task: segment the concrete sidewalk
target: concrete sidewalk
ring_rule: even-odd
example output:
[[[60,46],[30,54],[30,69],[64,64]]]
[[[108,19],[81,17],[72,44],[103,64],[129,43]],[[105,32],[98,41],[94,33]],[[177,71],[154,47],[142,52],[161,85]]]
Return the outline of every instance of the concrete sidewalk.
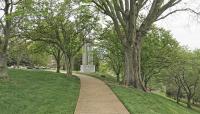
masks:
[[[107,85],[102,81],[98,79],[84,75],[80,74],[73,74],[79,77],[81,81],[81,85],[80,94],[76,108],[75,113],[76,114],[130,114],[124,106],[115,95]]]

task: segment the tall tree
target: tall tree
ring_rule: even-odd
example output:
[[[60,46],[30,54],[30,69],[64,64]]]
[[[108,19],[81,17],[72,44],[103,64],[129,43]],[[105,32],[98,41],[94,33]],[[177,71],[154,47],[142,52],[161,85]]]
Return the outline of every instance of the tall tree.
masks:
[[[125,61],[125,84],[128,85],[132,85],[136,88],[140,88],[146,91],[146,89],[141,79],[140,57],[142,39],[150,28],[153,23],[161,19],[163,19],[173,13],[180,10],[175,10],[164,15],[161,15],[168,9],[176,5],[182,1],[183,0],[85,0],[91,2],[92,2],[96,5],[98,9],[111,18],[114,24],[118,37],[121,41],[124,49]]]
[[[19,16],[19,12],[20,12],[24,9],[19,9],[17,5],[23,2],[21,1],[23,0],[0,0],[0,12],[2,15],[0,19],[0,31],[3,33],[0,36],[0,77],[1,79],[5,79],[8,78],[7,67],[7,52],[10,39],[15,35],[16,35],[15,33],[17,24],[19,24],[19,20],[20,20]]]

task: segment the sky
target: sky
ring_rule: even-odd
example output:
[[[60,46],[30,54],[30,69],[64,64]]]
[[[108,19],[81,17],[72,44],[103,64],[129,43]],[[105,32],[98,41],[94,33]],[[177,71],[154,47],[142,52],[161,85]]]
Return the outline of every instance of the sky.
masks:
[[[190,49],[192,50],[200,48],[200,20],[198,20],[198,17],[194,14],[186,12],[179,12],[177,13],[172,15],[163,20],[157,22],[156,24],[160,27],[162,27],[170,31],[173,36],[181,45],[186,46]],[[189,7],[193,9],[198,10],[199,7],[200,9],[200,0],[189,0],[189,3],[188,0],[184,0],[187,4],[183,7]],[[199,17],[200,19],[200,16]]]

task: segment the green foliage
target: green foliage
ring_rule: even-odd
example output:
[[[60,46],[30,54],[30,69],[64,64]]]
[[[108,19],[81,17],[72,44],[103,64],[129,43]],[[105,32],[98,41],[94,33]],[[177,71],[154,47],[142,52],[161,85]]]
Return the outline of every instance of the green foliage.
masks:
[[[9,73],[11,77],[11,81],[7,82],[3,81],[0,81],[0,92],[1,90],[0,99],[0,106],[1,114],[48,114],[74,114],[74,112],[78,98],[80,85],[78,84],[80,83],[78,78],[74,77],[65,77],[64,74],[59,74],[50,72],[34,71],[12,70],[10,70]]]
[[[10,45],[9,43],[8,56],[8,63],[10,67],[10,65],[14,65],[14,64],[18,66],[23,63],[25,64],[26,63],[28,64],[28,60],[26,61],[27,60],[24,60],[28,58],[27,53],[28,55],[28,49],[27,49],[30,44],[30,42],[25,41],[27,40],[21,39],[18,37],[12,39]]]
[[[62,52],[64,56],[65,63],[67,70],[67,75],[71,75],[72,64],[72,60],[74,56],[78,53],[84,44],[86,42],[90,42],[91,40],[90,39],[92,31],[94,31],[95,25],[97,24],[96,22],[98,18],[94,18],[96,17],[89,8],[90,7],[80,5],[79,3],[71,1],[63,1],[49,0],[51,1],[41,0],[43,1],[38,1],[34,2],[33,7],[35,8],[30,11],[30,16],[27,16],[27,23],[23,24],[22,31],[24,31],[24,35],[28,38],[34,41],[41,41],[46,43],[46,45],[54,45],[54,47],[59,48]]]
[[[141,61],[141,72],[142,78],[145,83],[146,86],[152,79],[153,78],[160,78],[159,74],[164,70],[168,69],[174,62],[174,61],[177,57],[177,51],[180,49],[179,44],[172,36],[169,31],[166,31],[166,30],[162,28],[158,28],[154,26],[148,33],[144,38],[144,40],[142,44]]]
[[[91,31],[94,27],[96,23],[96,18],[92,18],[93,14],[90,11],[87,6],[82,6],[73,2],[63,1],[57,1],[53,0],[47,1],[43,0],[39,2],[35,2],[33,5],[34,9],[35,10],[30,12],[30,14],[32,18],[26,17],[30,20],[24,25],[25,27],[24,28],[30,28],[30,32],[24,29],[25,35],[29,38],[36,41],[42,41],[55,44],[59,46],[56,46],[61,49],[64,53],[66,53],[68,57],[74,56],[80,49],[85,41],[86,41],[86,37]],[[34,26],[31,25],[36,25]]]
[[[31,63],[31,65],[35,66],[33,65],[43,66],[47,66],[50,61],[50,57],[48,53],[44,50],[42,50],[38,49],[38,45],[37,42],[33,42],[35,43],[31,43],[27,48],[28,50],[28,54],[27,52],[28,56],[29,59]]]
[[[194,51],[195,52],[182,48],[184,49],[180,50],[179,51],[177,54],[178,56],[176,61],[174,61],[173,66],[169,69],[168,76],[169,74],[169,79],[167,80],[174,82],[174,85],[178,91],[179,87],[180,88],[182,89],[184,93],[184,97],[187,98],[187,105],[190,109],[191,107],[191,101],[197,93],[198,87],[199,89],[200,77],[200,66],[199,68],[200,62],[199,60],[200,58],[198,50]]]
[[[113,28],[112,25],[111,27],[105,28],[98,41],[97,48],[98,48],[97,51],[98,52],[100,57],[105,61],[104,65],[105,67],[106,63],[110,70],[111,68],[112,70],[118,78],[119,81],[119,75],[121,75],[122,74],[124,62],[123,57],[123,49],[119,39],[117,37],[116,33]]]

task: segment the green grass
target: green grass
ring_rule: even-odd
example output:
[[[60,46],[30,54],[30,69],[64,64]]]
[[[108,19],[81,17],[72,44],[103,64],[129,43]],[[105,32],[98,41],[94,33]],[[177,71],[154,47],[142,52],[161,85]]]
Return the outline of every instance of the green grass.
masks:
[[[101,74],[93,74],[95,73],[89,75],[100,79],[105,81],[110,87],[113,91],[123,103],[127,109],[128,109],[131,114],[200,114],[200,111],[196,109],[189,109],[184,106],[180,105],[178,105],[175,101],[160,95],[155,94],[151,93],[146,93],[142,91],[131,88],[121,86],[118,84],[116,82],[114,77],[111,77],[108,75],[107,74],[105,78],[101,77]]]
[[[80,83],[78,78],[74,77],[65,77],[64,74],[59,74],[50,72],[36,71],[11,70],[10,69],[9,73],[11,80],[6,82],[4,81],[0,81],[0,114],[73,114],[74,112],[78,97],[79,93]]]
[[[131,113],[132,114],[199,114],[200,112],[198,112],[194,110],[189,109],[183,106],[177,104],[173,101],[162,96],[150,93],[145,93],[141,91],[133,89],[134,88],[127,88],[119,86],[111,86],[111,87],[114,92],[120,99]]]

